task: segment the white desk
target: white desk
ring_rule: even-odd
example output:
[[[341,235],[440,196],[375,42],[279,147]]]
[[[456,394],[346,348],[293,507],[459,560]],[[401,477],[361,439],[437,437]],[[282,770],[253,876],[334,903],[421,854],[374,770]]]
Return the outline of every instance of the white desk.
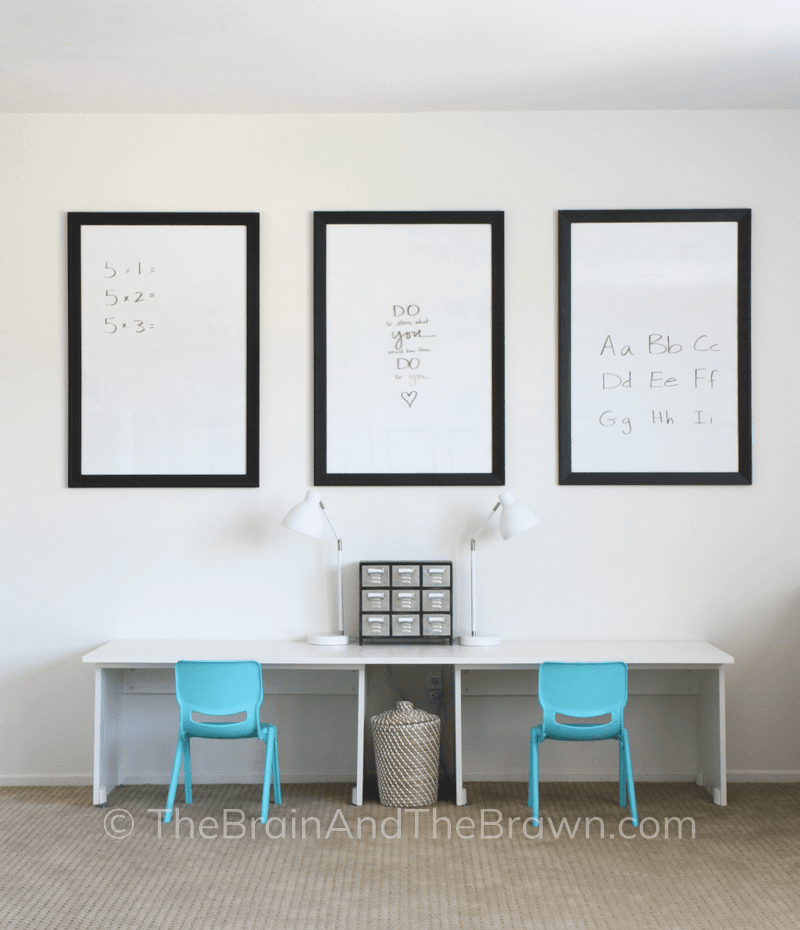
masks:
[[[431,646],[359,646],[323,647],[301,642],[182,640],[123,640],[109,642],[84,656],[82,661],[95,665],[94,804],[104,804],[108,794],[119,782],[120,734],[119,721],[122,704],[122,675],[124,669],[173,667],[178,660],[256,660],[266,669],[336,669],[357,671],[357,774],[352,796],[354,805],[363,804],[364,736],[366,709],[366,665],[453,665],[454,673],[456,803],[466,804],[462,743],[462,672],[475,670],[536,669],[545,661],[625,661],[631,670],[692,670],[697,674],[698,720],[697,734],[698,784],[704,785],[717,804],[726,805],[725,682],[724,667],[734,661],[732,657],[706,642],[645,641],[551,642],[509,642],[497,647]]]

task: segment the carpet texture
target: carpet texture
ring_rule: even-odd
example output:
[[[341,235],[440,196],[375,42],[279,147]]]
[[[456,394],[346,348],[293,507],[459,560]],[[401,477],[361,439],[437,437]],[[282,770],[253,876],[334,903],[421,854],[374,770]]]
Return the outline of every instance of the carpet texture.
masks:
[[[432,811],[400,813],[372,801],[357,809],[349,803],[349,785],[285,785],[282,806],[270,805],[269,837],[259,823],[260,785],[196,785],[193,805],[185,806],[181,787],[177,799],[180,817],[163,826],[154,810],[165,806],[167,786],[120,787],[113,792],[105,809],[92,807],[89,788],[0,788],[0,925],[6,930],[74,930],[163,928],[167,930],[373,930],[384,927],[393,930],[742,930],[800,930],[800,784],[729,784],[729,806],[716,808],[705,791],[692,785],[638,783],[639,830],[633,828],[616,802],[614,784],[543,783],[541,828],[537,831],[530,821],[522,783],[468,784],[469,805],[459,808],[444,800],[436,805],[435,836]]]

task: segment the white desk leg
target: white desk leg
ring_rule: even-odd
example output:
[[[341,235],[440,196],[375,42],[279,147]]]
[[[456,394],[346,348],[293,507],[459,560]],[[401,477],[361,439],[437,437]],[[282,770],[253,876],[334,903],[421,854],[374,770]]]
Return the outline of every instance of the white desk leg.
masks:
[[[454,706],[455,728],[455,765],[456,787],[456,805],[461,806],[466,805],[467,801],[466,792],[463,785],[463,752],[462,729],[462,706],[461,683],[461,670],[460,666],[454,666]]]
[[[94,760],[93,767],[93,805],[104,805],[108,795],[119,783],[120,756],[119,725],[122,703],[122,670],[96,667],[95,674]]]
[[[724,668],[702,669],[698,671],[698,759],[699,769],[697,783],[703,785],[712,795],[714,803],[724,806],[727,804],[727,787],[725,685]]]
[[[356,784],[352,792],[352,803],[357,806],[363,806],[364,760],[364,745],[366,702],[366,681],[365,666],[361,666],[358,670],[358,696],[357,729],[357,763]]]

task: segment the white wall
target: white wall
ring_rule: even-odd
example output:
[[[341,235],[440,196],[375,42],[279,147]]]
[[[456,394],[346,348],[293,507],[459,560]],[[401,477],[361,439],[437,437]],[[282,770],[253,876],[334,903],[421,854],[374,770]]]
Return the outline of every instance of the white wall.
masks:
[[[798,468],[800,295],[800,113],[780,112],[631,112],[248,117],[0,115],[0,168],[4,179],[0,228],[0,510],[2,652],[0,781],[90,779],[93,677],[79,657],[108,638],[185,637],[299,638],[319,627],[333,605],[333,549],[281,530],[279,520],[312,481],[311,212],[338,209],[502,209],[506,218],[507,483],[543,518],[540,528],[501,545],[497,534],[481,546],[480,607],[486,626],[507,638],[649,638],[709,640],[737,658],[728,676],[728,761],[733,777],[800,777],[800,688]],[[753,369],[754,483],[752,487],[559,487],[557,483],[555,221],[558,208],[750,207],[753,211]],[[260,489],[66,489],[66,330],[65,213],[111,211],[259,211],[262,231],[261,482]],[[467,538],[495,500],[492,488],[331,488],[324,491],[351,564],[366,558],[450,558],[458,562],[458,601],[465,621]],[[355,575],[346,575],[353,631]]]

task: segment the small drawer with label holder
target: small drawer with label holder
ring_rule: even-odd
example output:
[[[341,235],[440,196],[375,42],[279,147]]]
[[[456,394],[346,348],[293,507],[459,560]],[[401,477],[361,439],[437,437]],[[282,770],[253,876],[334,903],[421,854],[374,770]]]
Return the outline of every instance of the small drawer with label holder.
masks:
[[[391,623],[389,614],[362,614],[361,634],[368,636],[389,636],[391,632]]]
[[[422,580],[423,587],[450,587],[451,583],[451,578],[450,565],[426,565],[423,567]]]
[[[361,599],[361,610],[371,612],[381,612],[390,610],[391,601],[390,596],[391,591],[387,589],[375,590],[362,590]]]
[[[447,614],[423,614],[422,634],[425,636],[449,636],[451,631],[451,617],[449,613]]]
[[[420,632],[420,618],[419,614],[392,614],[391,623],[392,637],[399,637],[418,636]]]
[[[377,587],[388,588],[390,585],[390,571],[388,565],[372,564],[362,564],[361,571],[361,582],[362,588],[370,587],[372,588]]]
[[[439,613],[446,612],[450,612],[450,593],[449,589],[425,589],[422,594],[422,609],[427,612],[434,612]]]
[[[394,564],[392,567],[392,587],[419,587],[420,583],[420,566],[415,564]]]
[[[420,610],[420,590],[418,589],[392,589],[392,611],[417,612]]]

